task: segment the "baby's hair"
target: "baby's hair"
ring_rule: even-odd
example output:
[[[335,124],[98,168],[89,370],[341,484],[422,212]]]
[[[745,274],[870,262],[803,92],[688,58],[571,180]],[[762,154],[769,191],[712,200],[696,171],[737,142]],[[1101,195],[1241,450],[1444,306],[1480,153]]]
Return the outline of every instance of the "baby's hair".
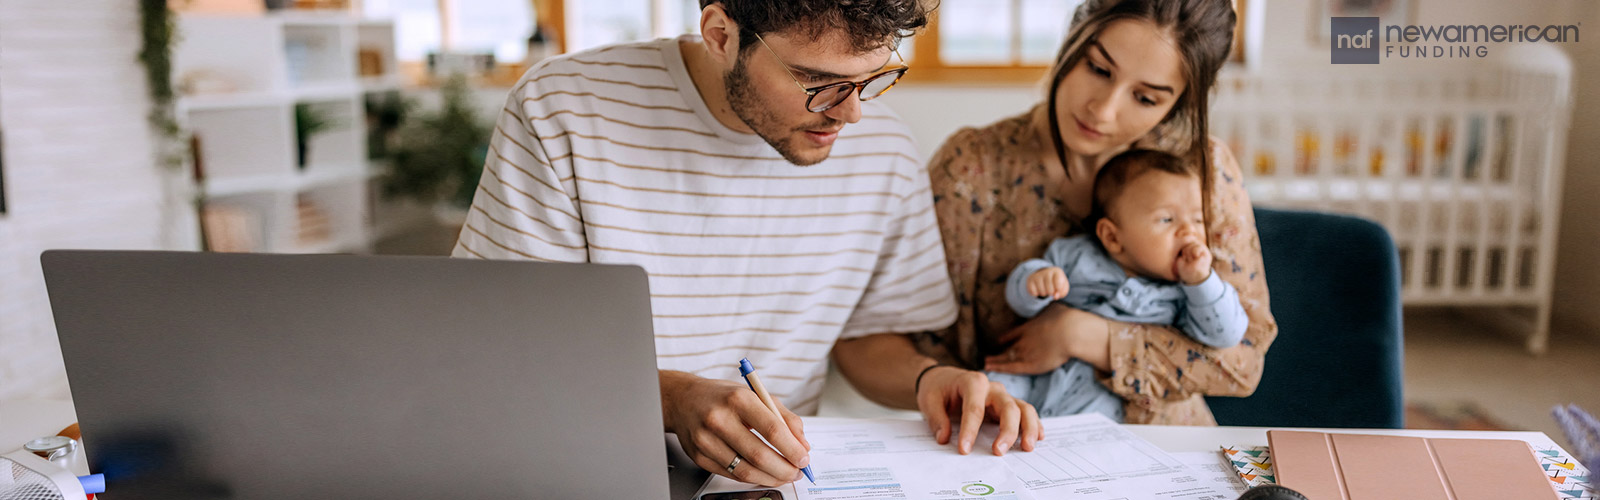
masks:
[[[1192,162],[1181,157],[1165,152],[1147,149],[1130,149],[1112,158],[1100,169],[1095,178],[1093,188],[1093,199],[1089,216],[1085,219],[1084,226],[1092,234],[1099,220],[1109,216],[1110,205],[1122,195],[1126,187],[1139,177],[1151,172],[1164,172],[1194,178],[1198,177],[1198,170]]]

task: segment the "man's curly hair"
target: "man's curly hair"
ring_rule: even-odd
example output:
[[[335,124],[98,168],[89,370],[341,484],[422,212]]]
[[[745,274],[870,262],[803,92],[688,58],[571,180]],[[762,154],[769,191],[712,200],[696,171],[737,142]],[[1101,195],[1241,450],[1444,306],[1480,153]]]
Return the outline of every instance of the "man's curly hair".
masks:
[[[712,4],[720,3],[729,16],[740,28],[740,52],[756,43],[756,38],[750,34],[786,33],[816,39],[835,29],[846,35],[856,53],[870,52],[886,46],[894,47],[901,39],[927,24],[929,13],[935,8],[930,0],[700,0],[702,10]]]

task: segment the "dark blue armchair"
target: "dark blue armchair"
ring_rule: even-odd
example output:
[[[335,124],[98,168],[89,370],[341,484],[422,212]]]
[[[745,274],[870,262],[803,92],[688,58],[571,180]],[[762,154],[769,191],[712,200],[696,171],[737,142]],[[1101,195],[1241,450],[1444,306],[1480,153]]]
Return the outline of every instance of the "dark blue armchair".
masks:
[[[1255,209],[1256,223],[1259,231],[1272,310],[1280,331],[1267,353],[1264,374],[1254,394],[1246,398],[1208,397],[1219,424],[1248,426],[1398,428],[1403,426],[1403,368],[1399,262],[1395,245],[1385,229],[1366,219],[1313,212]]]

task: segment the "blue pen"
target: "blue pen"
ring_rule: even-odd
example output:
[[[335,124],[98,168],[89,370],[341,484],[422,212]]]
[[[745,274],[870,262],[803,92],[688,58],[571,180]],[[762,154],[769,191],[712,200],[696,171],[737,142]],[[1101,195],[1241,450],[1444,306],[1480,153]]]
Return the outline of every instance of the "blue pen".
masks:
[[[783,424],[788,426],[775,401],[766,390],[758,377],[752,364],[745,357],[740,360],[740,374],[762,402],[766,405]],[[815,480],[810,465],[800,468],[809,481],[815,484]]]

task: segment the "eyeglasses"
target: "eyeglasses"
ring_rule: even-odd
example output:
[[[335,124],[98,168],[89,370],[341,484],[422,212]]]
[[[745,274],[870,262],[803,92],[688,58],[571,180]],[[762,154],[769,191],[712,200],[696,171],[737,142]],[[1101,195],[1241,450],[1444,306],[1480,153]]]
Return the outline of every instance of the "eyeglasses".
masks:
[[[793,70],[764,41],[759,34],[755,34],[758,40],[785,69],[788,74],[800,89],[808,95],[806,106],[807,110],[814,113],[823,112],[843,102],[859,90],[860,101],[867,101],[880,96],[892,88],[905,73],[909,69],[897,50],[890,49],[900,61],[901,67],[882,72],[858,82],[846,81],[808,88],[794,77]]]

